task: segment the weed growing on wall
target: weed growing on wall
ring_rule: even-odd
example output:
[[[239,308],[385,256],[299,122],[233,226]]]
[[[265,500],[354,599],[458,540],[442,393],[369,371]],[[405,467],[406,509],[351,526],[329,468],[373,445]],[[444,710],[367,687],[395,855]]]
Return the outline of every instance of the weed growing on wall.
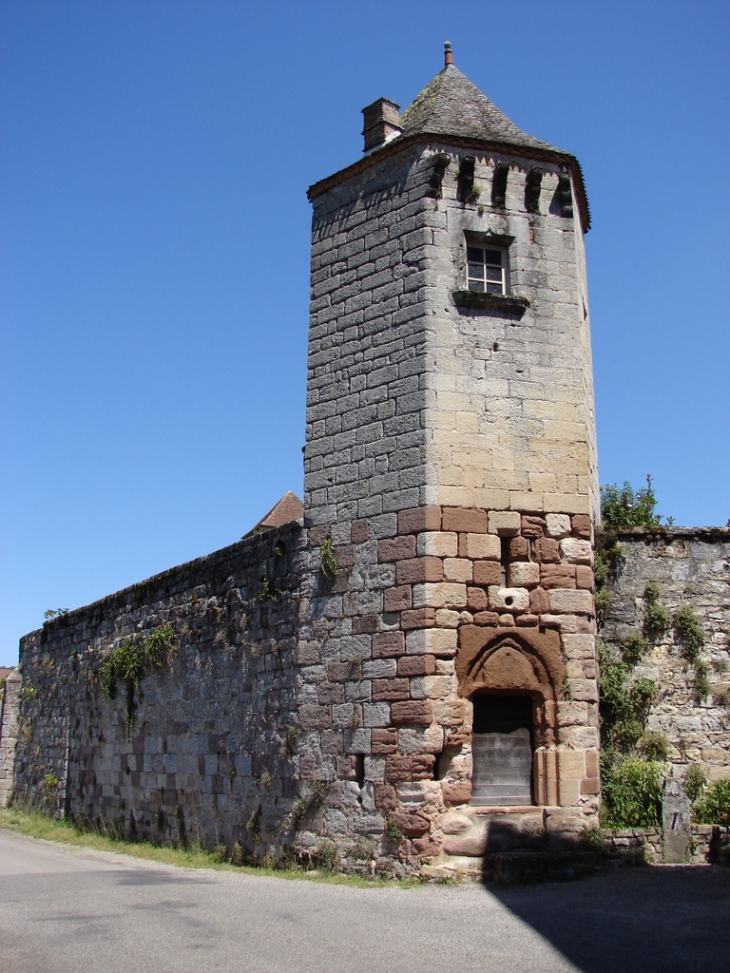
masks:
[[[686,603],[679,608],[674,614],[672,621],[675,637],[679,644],[682,657],[691,665],[696,664],[705,641],[705,637],[692,604]]]
[[[661,525],[662,517],[655,512],[657,501],[654,493],[652,477],[647,473],[646,486],[636,491],[627,480],[620,489],[616,484],[600,487],[601,513],[604,528],[616,528],[657,527]],[[671,527],[672,518],[668,518],[668,523]]]
[[[139,689],[142,679],[151,671],[158,670],[171,663],[177,647],[177,639],[174,627],[170,622],[152,631],[148,636],[136,635],[130,636],[109,653],[100,670],[100,682],[103,693],[111,699],[115,699],[118,683],[123,681],[126,692],[126,709],[125,718],[129,730],[134,725],[135,703],[135,694]]]
[[[645,610],[642,630],[645,637],[653,642],[659,639],[668,631],[671,621],[668,610],[659,602],[660,591],[657,583],[651,582],[646,585],[644,593]]]
[[[331,538],[325,540],[320,549],[320,561],[322,572],[328,580],[333,581],[336,577],[338,573],[338,567],[334,547]]]

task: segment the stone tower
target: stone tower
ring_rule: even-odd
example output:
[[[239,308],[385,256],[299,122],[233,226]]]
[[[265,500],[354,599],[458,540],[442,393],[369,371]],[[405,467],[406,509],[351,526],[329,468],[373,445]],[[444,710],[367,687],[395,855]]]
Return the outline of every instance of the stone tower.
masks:
[[[415,854],[436,861],[481,847],[498,807],[517,833],[536,830],[546,841],[566,839],[594,823],[598,805],[598,732],[592,546],[598,503],[595,425],[584,242],[590,215],[580,168],[575,157],[521,131],[455,67],[448,43],[444,68],[401,116],[397,104],[382,98],[364,110],[365,157],[309,188],[313,218],[304,513],[314,551],[330,537],[340,566],[335,583],[313,600],[326,679],[344,683],[345,751],[356,762],[361,785],[372,785],[374,809],[398,821]]]

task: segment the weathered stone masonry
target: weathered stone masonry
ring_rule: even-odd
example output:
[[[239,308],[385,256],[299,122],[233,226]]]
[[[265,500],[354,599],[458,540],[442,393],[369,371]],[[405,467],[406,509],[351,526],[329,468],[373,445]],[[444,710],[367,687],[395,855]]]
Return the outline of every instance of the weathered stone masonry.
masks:
[[[600,798],[598,706],[593,544],[599,501],[584,239],[590,221],[578,160],[520,131],[456,69],[448,64],[401,117],[395,104],[382,99],[365,110],[366,157],[309,189],[313,212],[304,522],[257,533],[232,546],[48,623],[21,641],[22,689],[5,697],[20,703],[13,789],[18,799],[162,840],[234,844],[259,859],[285,852],[336,857],[345,868],[393,867],[435,875],[478,870],[484,851],[524,843],[559,848],[596,824]],[[149,631],[172,622],[179,642],[171,668],[145,677],[132,730],[124,724],[124,701],[103,699],[97,677],[106,652],[130,634]],[[486,250],[502,277],[492,290],[474,288],[468,253]],[[12,730],[3,728],[0,788],[9,786]],[[710,751],[717,741],[712,717],[702,717],[697,746]],[[321,568],[332,546],[338,569],[334,578]],[[15,708],[7,706],[2,725],[10,729]]]

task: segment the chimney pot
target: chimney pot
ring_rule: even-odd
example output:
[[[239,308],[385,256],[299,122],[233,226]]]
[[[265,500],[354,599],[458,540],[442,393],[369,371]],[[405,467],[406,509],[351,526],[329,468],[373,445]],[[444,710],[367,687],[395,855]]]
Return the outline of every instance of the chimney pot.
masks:
[[[388,142],[402,132],[399,115],[399,105],[387,98],[381,98],[362,110],[364,118],[364,152],[368,152],[380,147]]]
[[[449,66],[454,64],[454,62],[451,44],[449,41],[446,41],[444,45],[445,63],[445,67]]]

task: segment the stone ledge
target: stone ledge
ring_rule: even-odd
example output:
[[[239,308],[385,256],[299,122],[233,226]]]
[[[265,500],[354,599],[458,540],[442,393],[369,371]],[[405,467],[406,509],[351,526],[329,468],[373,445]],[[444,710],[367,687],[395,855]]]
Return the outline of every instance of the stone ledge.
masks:
[[[530,306],[530,302],[527,298],[494,294],[490,293],[467,290],[453,292],[452,296],[455,306],[460,309],[490,312],[499,312],[520,318],[524,315],[525,310]]]

